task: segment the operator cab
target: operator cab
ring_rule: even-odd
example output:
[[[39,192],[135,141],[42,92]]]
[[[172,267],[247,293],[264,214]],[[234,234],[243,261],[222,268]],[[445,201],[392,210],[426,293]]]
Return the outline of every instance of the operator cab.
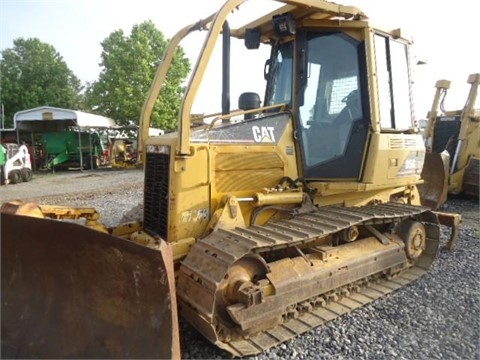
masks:
[[[297,151],[301,153],[303,176],[307,179],[315,180],[328,179],[361,181],[363,164],[368,149],[369,129],[376,125],[374,129],[391,131],[410,128],[412,119],[408,73],[408,54],[406,44],[398,42],[386,35],[377,34],[373,37],[376,49],[367,49],[371,35],[365,28],[352,26],[352,28],[335,26],[332,21],[332,26],[295,29],[288,37],[279,39],[273,47],[272,56],[268,61],[267,88],[265,98],[265,106],[283,103],[287,103],[295,117]],[[375,105],[379,106],[380,118],[379,124],[373,124],[370,98],[375,94],[369,94],[367,53],[377,57],[376,62],[378,77],[379,99]],[[392,104],[394,96],[397,107]],[[396,75],[402,73],[402,77]]]

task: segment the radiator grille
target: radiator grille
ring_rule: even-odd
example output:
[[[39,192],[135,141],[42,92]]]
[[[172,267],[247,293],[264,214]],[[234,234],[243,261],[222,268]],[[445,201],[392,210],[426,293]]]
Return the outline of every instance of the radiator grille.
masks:
[[[457,117],[438,117],[435,125],[434,132],[433,147],[432,151],[436,153],[440,153],[446,149],[450,154],[452,159],[455,152],[461,125],[460,116]]]
[[[168,215],[169,193],[169,168],[170,158],[169,154],[157,153],[147,153],[146,157],[144,195],[144,229],[152,235],[156,234],[166,240],[168,233]]]

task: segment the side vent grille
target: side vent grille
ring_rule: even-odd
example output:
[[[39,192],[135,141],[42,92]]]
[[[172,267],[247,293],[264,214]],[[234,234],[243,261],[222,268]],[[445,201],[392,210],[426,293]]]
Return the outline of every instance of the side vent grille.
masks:
[[[392,149],[403,149],[403,139],[401,138],[392,138],[390,139],[389,148]]]
[[[418,145],[417,146],[417,142],[416,138],[390,138],[389,144],[389,148],[392,149],[416,149]]]
[[[404,147],[407,149],[416,149],[418,145],[417,146],[417,142],[416,138],[405,138],[404,141]]]
[[[157,153],[146,153],[144,195],[144,229],[152,235],[156,234],[166,240],[168,235],[168,225],[169,183],[169,172],[170,158],[169,154]]]

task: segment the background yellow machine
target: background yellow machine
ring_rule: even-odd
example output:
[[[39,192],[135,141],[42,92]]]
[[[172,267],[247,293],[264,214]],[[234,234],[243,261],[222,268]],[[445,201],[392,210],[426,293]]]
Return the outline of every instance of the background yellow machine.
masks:
[[[179,31],[172,39],[162,59],[141,116],[141,157],[145,172],[143,221],[107,229],[100,224],[95,209],[70,209],[22,204],[4,204],[2,218],[2,348],[36,357],[180,358],[177,309],[211,342],[237,356],[252,355],[276,345],[399,288],[424,274],[438,253],[441,224],[450,224],[454,240],[460,216],[438,213],[420,205],[419,186],[425,155],[423,136],[411,126],[413,119],[409,55],[410,43],[397,31],[385,31],[371,27],[361,9],[318,0],[292,0],[271,2],[277,5],[264,15],[231,29],[229,18],[244,10],[244,0],[228,0],[216,13]],[[199,29],[208,31],[184,96],[178,119],[178,132],[148,138],[150,116],[177,47],[183,38]],[[218,39],[223,43],[222,112],[204,116],[202,126],[191,127],[194,103]],[[248,90],[257,77],[240,61],[237,68],[232,67],[231,44],[238,39],[251,53],[268,46],[271,55],[264,63],[265,92],[261,95]],[[230,74],[242,72],[246,92],[240,95],[238,109],[230,109]],[[87,218],[86,226],[44,218]]]
[[[480,74],[476,73],[469,75],[467,82],[471,87],[463,109],[459,110],[446,110],[444,106],[445,97],[450,86],[450,80],[439,80],[436,84],[436,90],[431,110],[428,115],[428,121],[424,131],[427,152],[424,169],[422,176],[426,182],[420,187],[421,196],[426,205],[432,205],[427,198],[431,196],[436,199],[446,199],[447,193],[454,194],[464,194],[478,198],[479,194],[480,140],[480,109],[476,108],[476,103],[480,81]],[[443,194],[432,194],[433,189],[441,189],[443,186]],[[445,178],[440,177],[442,173],[446,174]],[[440,107],[441,115],[437,114]],[[445,172],[442,171],[441,167],[445,168]]]

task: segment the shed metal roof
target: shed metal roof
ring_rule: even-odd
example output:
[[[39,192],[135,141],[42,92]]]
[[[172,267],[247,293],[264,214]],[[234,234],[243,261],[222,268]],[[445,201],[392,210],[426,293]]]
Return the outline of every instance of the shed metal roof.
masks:
[[[106,128],[115,127],[116,125],[114,120],[110,118],[76,110],[66,109],[47,106],[44,106],[20,111],[14,114],[14,125],[16,129],[21,130],[44,131],[60,131],[72,126],[98,128]]]

